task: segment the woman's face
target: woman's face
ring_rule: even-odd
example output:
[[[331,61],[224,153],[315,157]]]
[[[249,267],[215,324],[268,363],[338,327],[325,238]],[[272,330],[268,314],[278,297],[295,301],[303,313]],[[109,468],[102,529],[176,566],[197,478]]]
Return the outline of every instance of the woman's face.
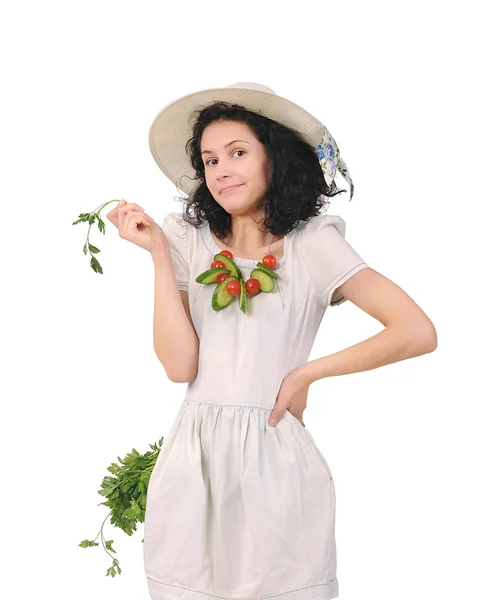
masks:
[[[271,180],[271,162],[264,146],[258,140],[248,125],[242,122],[228,121],[217,121],[207,126],[204,130],[200,144],[205,172],[205,178],[207,186],[215,200],[231,215],[237,215],[257,213],[260,202],[265,196]],[[224,189],[228,186],[240,186],[229,190]]]

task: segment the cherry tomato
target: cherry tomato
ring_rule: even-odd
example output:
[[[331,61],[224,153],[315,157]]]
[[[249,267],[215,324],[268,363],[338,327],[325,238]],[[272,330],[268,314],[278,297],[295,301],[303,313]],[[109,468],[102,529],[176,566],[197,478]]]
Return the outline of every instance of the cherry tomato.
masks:
[[[225,279],[229,277],[231,275],[227,273],[222,273],[218,275],[215,281],[219,284],[220,283]]]
[[[233,296],[237,296],[240,294],[241,290],[241,285],[239,281],[240,280],[234,279],[227,284],[226,288],[228,293]]]
[[[221,261],[219,260],[215,260],[211,263],[210,268],[214,268],[218,267],[225,268],[225,264]]]
[[[254,278],[250,278],[245,282],[246,286],[246,292],[253,295],[259,292],[260,288],[260,281]]]
[[[233,253],[228,250],[222,250],[220,253],[231,259],[233,259]]]
[[[277,260],[275,256],[270,254],[265,256],[262,260],[262,264],[272,269],[276,266],[277,262]]]

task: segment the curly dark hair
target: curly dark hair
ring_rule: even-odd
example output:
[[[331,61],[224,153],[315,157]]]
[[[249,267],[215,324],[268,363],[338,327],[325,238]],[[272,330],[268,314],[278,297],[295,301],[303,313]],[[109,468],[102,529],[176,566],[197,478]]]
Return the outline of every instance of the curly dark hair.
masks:
[[[193,134],[186,144],[186,150],[196,174],[195,181],[199,181],[199,185],[188,198],[178,198],[185,201],[184,220],[196,227],[200,227],[206,219],[215,234],[222,240],[231,232],[231,215],[218,204],[210,192],[205,181],[205,172],[200,145],[203,132],[210,123],[218,121],[236,121],[246,123],[260,142],[264,145],[273,165],[272,176],[268,190],[260,205],[263,210],[264,218],[263,226],[274,235],[287,234],[298,225],[299,221],[306,221],[322,212],[322,208],[328,203],[322,197],[331,197],[346,191],[337,188],[334,180],[328,187],[315,149],[296,131],[258,113],[248,110],[243,106],[222,101],[216,101],[193,112],[189,118],[195,120],[192,128]]]

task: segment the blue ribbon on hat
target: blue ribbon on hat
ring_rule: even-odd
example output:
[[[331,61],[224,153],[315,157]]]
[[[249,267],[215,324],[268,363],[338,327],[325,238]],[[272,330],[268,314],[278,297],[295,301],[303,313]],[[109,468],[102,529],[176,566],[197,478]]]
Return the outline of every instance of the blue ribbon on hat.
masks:
[[[350,188],[350,200],[352,200],[354,190],[354,186],[347,167],[340,155],[340,152],[337,143],[328,130],[324,127],[324,132],[320,142],[316,147],[316,152],[326,181],[329,186],[333,180],[334,180],[337,168],[348,183]]]

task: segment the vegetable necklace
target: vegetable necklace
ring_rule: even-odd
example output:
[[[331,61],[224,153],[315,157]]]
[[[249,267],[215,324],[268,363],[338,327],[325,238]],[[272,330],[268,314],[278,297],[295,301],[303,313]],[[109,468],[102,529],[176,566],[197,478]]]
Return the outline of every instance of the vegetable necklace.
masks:
[[[216,311],[222,310],[232,303],[235,297],[239,295],[239,308],[246,313],[248,295],[254,296],[260,293],[271,293],[278,282],[279,276],[274,270],[277,264],[277,258],[270,253],[264,256],[261,262],[257,262],[256,267],[250,272],[250,278],[245,281],[241,271],[235,262],[233,254],[229,250],[225,249],[215,255],[209,269],[197,276],[195,282],[203,284],[217,283],[212,298],[212,308]],[[274,239],[274,235],[269,247],[269,253]],[[230,233],[228,243],[232,239]]]

